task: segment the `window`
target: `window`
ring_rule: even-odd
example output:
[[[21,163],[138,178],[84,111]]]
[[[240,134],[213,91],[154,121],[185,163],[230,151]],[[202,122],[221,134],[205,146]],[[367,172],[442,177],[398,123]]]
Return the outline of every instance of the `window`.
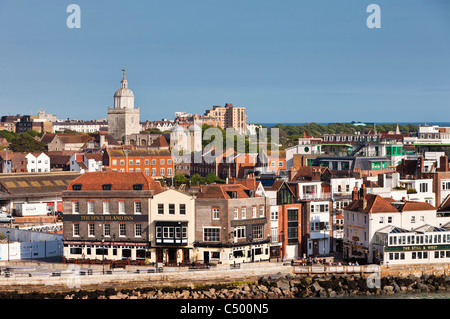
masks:
[[[121,223],[120,225],[119,223],[119,236],[126,236],[126,224]]]
[[[411,216],[411,223],[415,223],[415,219],[416,221],[415,217],[416,216]]]
[[[77,224],[73,224],[73,236],[79,236],[80,234],[79,224],[75,223]]]
[[[241,210],[241,214],[242,214],[241,218],[244,219],[246,218],[246,207],[242,207]]]
[[[152,168],[152,176],[156,176],[156,168]]]
[[[112,184],[104,184],[103,183],[102,188],[104,191],[108,191],[112,190]]]
[[[271,220],[275,220],[274,221],[278,220],[278,211],[271,211]]]
[[[158,204],[158,213],[159,215],[163,215],[164,213],[164,204]]]
[[[179,207],[179,214],[182,215],[186,215],[186,205],[184,204],[180,204]]]
[[[143,184],[134,184],[133,186],[133,190],[143,190]]]
[[[253,225],[252,231],[253,239],[263,239],[263,225],[255,225],[254,227]]]
[[[163,176],[165,175],[165,168],[161,168],[160,171],[160,175]]]
[[[384,217],[382,216],[379,217],[379,221],[380,225],[382,223],[384,223]]]
[[[420,192],[428,192],[428,184],[426,183],[420,183],[419,190],[420,188]]]
[[[93,224],[88,224],[88,236],[95,236],[95,225]]]
[[[206,242],[216,242],[220,241],[220,228],[204,228],[203,231],[203,240]]]
[[[124,160],[120,160],[120,165],[123,165],[121,166],[125,165],[125,161]]]
[[[283,162],[281,161],[279,161],[279,167],[283,167]]]
[[[140,214],[142,211],[141,203],[140,201],[136,201],[135,203],[134,201],[134,210],[136,214]]]
[[[234,238],[237,239],[241,239],[246,237],[246,231],[245,226],[241,226],[239,227],[235,227],[234,232]]]
[[[169,204],[169,214],[174,215],[175,213],[175,204]]]
[[[90,201],[88,203],[87,201],[88,214],[94,214],[94,202]]]
[[[220,219],[220,212],[219,208],[212,208],[212,219],[216,219],[216,220]]]
[[[135,224],[135,237],[141,237],[142,233],[142,229],[141,226],[142,228],[141,224]]]
[[[78,214],[79,212],[79,202],[77,201],[73,202],[72,203],[72,211],[74,214]]]
[[[129,165],[133,165],[133,160],[131,158],[129,161]]]
[[[82,184],[75,184],[72,186],[72,190],[77,191],[81,191],[82,189]]]
[[[234,219],[238,219],[239,217],[239,209],[238,208],[234,208]]]
[[[119,214],[125,214],[125,202],[123,201],[119,201],[118,204],[119,210]]]
[[[260,217],[264,217],[265,213],[264,215],[264,207],[262,204],[259,208],[260,213]]]
[[[388,223],[392,223],[393,221],[393,220],[392,216],[388,216],[387,221]]]
[[[252,218],[256,218],[257,216],[257,208],[258,207],[254,206],[252,208]]]
[[[156,159],[152,159],[152,165],[156,165]]]
[[[109,206],[109,201],[105,201],[107,202],[103,202],[103,214],[108,214],[110,213]]]
[[[145,159],[144,163],[146,164],[144,165],[149,165],[149,160],[147,159]]]
[[[107,237],[111,236],[110,235],[110,224],[104,224],[104,233],[103,235]]]
[[[157,228],[156,226],[156,238],[162,238],[162,227],[158,226]]]
[[[160,160],[160,165],[164,165],[165,164],[165,160],[163,159]]]
[[[170,176],[172,175],[172,168],[167,168],[167,175]]]

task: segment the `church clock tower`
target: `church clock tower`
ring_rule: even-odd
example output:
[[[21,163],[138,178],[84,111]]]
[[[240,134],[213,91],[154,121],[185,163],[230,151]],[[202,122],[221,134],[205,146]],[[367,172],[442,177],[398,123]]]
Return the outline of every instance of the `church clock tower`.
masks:
[[[108,108],[108,133],[116,139],[123,142],[126,135],[137,134],[140,132],[140,111],[139,107],[135,108],[134,103],[134,94],[128,87],[128,83],[125,77],[126,70],[122,68],[123,78],[121,81],[121,87],[114,93],[114,108]]]

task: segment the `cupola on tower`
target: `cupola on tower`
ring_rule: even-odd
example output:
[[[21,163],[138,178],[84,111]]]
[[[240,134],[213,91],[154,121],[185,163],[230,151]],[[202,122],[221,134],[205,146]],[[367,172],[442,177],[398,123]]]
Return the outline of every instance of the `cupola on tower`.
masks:
[[[125,77],[126,70],[122,68],[123,76],[120,88],[114,93],[114,108],[108,108],[108,133],[117,140],[123,141],[126,135],[137,134],[140,132],[140,111],[139,107],[135,108],[134,103],[134,96],[133,91],[128,88],[128,83]]]

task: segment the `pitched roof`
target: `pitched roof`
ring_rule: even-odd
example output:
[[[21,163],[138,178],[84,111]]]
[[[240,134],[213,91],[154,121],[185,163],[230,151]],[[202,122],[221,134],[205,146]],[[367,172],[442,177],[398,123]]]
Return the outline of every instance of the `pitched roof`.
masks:
[[[248,178],[236,181],[236,184],[240,184],[249,189],[254,189],[252,190],[256,191],[258,187],[261,182],[256,180],[256,178],[252,177],[254,178]]]
[[[169,146],[165,137],[161,135],[154,140],[150,146],[151,147],[167,147]]]
[[[79,144],[83,143],[83,144],[89,141],[94,140],[94,138],[88,134],[57,134],[57,136],[61,141],[62,143],[67,144]]]
[[[0,185],[4,187],[0,187],[0,198],[5,197],[17,197],[54,196],[59,194],[66,189],[71,181],[81,175],[77,172],[51,172],[49,173],[24,173],[0,174]]]
[[[399,206],[398,204],[398,209],[401,211],[413,211],[432,210],[436,210],[436,208],[430,204],[426,202],[422,202],[406,201],[407,202],[402,202]],[[392,203],[395,205],[397,204]]]
[[[437,210],[439,212],[450,211],[450,195],[447,195],[446,197],[439,206]]]
[[[161,184],[142,172],[120,172],[103,171],[99,172],[88,172],[83,174],[74,180],[68,185],[67,190],[71,192],[74,184],[82,184],[82,191],[103,191],[103,184],[111,184],[111,190],[133,190],[133,185],[138,184],[143,184],[142,190],[149,190],[157,194],[163,191]]]
[[[366,204],[364,208],[364,199],[353,200],[344,208],[345,210],[356,211],[364,213],[375,213],[396,212],[400,211],[392,205],[389,201],[379,195],[368,194],[365,196]]]
[[[210,185],[202,185],[199,192],[197,194],[197,198],[201,199],[202,198],[207,198],[228,199],[232,199],[231,192],[235,192],[236,196],[235,198],[249,198],[251,197],[247,191],[250,189],[240,184],[212,184]],[[253,197],[259,197],[259,195],[254,194]]]

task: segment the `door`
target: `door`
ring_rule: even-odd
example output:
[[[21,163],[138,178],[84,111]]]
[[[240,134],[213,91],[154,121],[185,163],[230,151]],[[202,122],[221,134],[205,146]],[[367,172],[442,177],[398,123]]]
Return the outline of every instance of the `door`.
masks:
[[[185,264],[189,263],[190,259],[189,254],[189,249],[183,249],[183,252],[182,257],[183,255],[182,259],[183,258],[182,262]]]
[[[205,264],[209,264],[210,258],[209,258],[210,256],[209,251],[204,251],[203,254],[203,259]]]
[[[157,262],[163,262],[163,250],[160,248],[159,247],[156,251],[156,256]]]
[[[168,249],[167,253],[168,255],[168,263],[172,265],[177,263],[177,250],[175,249]]]
[[[319,253],[319,242],[317,240],[313,240],[313,255],[318,255]]]

